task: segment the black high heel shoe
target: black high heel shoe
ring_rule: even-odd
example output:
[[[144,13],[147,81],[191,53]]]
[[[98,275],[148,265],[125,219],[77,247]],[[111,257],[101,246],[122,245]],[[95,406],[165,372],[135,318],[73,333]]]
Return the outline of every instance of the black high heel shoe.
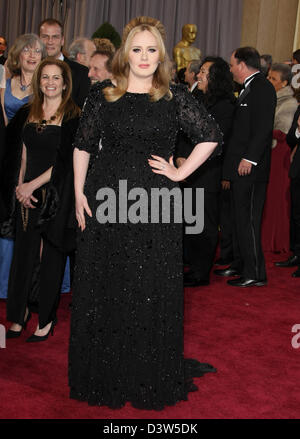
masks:
[[[25,331],[27,326],[27,325],[29,321],[30,320],[32,315],[30,311],[29,310],[27,317],[22,326],[22,329],[19,331],[14,331],[10,329],[6,332],[6,339],[11,339],[18,338],[21,334],[24,328]]]
[[[57,323],[57,320],[53,320],[51,324],[50,328],[48,332],[45,336],[38,336],[34,334],[29,337],[29,338],[25,341],[30,343],[33,342],[37,342],[44,341],[48,339],[50,332],[52,337],[54,333],[54,328]]]

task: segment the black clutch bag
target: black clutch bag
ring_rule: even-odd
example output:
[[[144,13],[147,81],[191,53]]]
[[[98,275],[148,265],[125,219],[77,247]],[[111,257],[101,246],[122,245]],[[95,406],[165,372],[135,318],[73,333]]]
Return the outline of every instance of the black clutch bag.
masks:
[[[37,208],[41,208],[45,202],[46,194],[46,188],[38,188],[38,189],[34,191],[32,195],[39,201],[36,202],[32,200],[31,202],[33,206],[34,205]]]

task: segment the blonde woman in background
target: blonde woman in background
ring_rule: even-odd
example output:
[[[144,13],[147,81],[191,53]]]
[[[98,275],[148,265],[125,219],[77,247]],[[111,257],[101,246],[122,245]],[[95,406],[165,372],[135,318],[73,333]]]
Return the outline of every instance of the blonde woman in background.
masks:
[[[1,94],[1,102],[4,112],[6,123],[11,120],[21,106],[27,103],[32,93],[32,77],[35,70],[41,61],[46,55],[46,51],[44,45],[37,35],[33,34],[25,34],[18,37],[14,44],[8,52],[7,67],[12,77],[6,80],[6,89]]]
[[[35,70],[41,61],[46,55],[46,51],[44,45],[37,35],[33,34],[25,34],[18,37],[9,51],[6,66],[11,76],[10,78],[6,79],[5,88],[1,90],[1,103],[6,126],[21,107],[29,102],[32,92],[32,78]],[[7,293],[8,280],[13,248],[13,239],[0,239],[0,298],[7,298]]]
[[[289,205],[290,201],[289,191],[290,183],[289,175],[290,157],[290,149],[286,141],[286,136],[291,126],[295,112],[298,106],[298,102],[294,96],[294,92],[290,85],[292,78],[291,66],[283,63],[274,63],[270,68],[267,78],[271,83],[276,91],[277,101],[274,121],[272,147],[273,148],[272,155],[270,173],[262,225],[262,234],[263,244],[265,251],[282,252],[287,252],[291,244],[289,235],[290,213]],[[287,260],[276,262],[275,265],[280,266],[285,266],[290,263]]]
[[[290,85],[291,84],[292,76],[291,67],[282,63],[276,63],[271,66],[268,75],[268,80],[271,82],[275,89],[277,97],[277,102],[274,121],[273,142],[273,148],[276,146],[277,142],[285,142],[285,138],[291,126],[295,112],[298,106],[298,102],[294,96],[294,92]]]

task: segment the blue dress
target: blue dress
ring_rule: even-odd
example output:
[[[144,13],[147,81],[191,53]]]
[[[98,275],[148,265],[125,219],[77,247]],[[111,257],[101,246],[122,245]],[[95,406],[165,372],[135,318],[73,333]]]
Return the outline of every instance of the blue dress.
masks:
[[[14,241],[11,239],[4,239],[0,238],[0,298],[7,298],[7,292],[8,282],[10,267],[12,258]],[[4,98],[4,104],[5,112],[9,121],[11,120],[19,109],[20,108],[29,101],[29,96],[22,99],[18,99],[18,98],[12,95],[11,88],[11,78],[6,80],[6,86]]]
[[[9,275],[11,263],[13,252],[14,241],[11,239],[4,239],[0,238],[0,298],[7,298],[7,292]],[[11,87],[11,78],[6,80],[6,86],[4,98],[4,106],[6,115],[9,122],[21,107],[29,102],[30,95],[25,97],[24,99],[19,99],[12,94]],[[68,260],[66,267],[62,288],[62,292],[70,292],[70,286],[69,262]]]

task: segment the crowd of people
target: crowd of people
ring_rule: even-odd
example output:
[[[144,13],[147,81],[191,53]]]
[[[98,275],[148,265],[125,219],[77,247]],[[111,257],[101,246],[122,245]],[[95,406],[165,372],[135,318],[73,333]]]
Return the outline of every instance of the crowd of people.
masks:
[[[276,148],[276,152],[290,150],[291,171],[289,175],[291,184],[290,241],[291,256],[287,260],[276,262],[276,266],[281,267],[299,266],[291,276],[300,277],[297,243],[297,194],[297,157],[293,161],[297,150],[297,138],[295,134],[298,118],[299,91],[297,85],[292,86],[292,78],[298,71],[292,72],[292,66],[300,63],[300,49],[292,54],[291,60],[283,63],[274,63],[271,54],[260,55],[248,47],[250,60],[245,75],[235,69],[236,59],[231,58],[229,66],[223,59],[208,57],[201,61],[195,60],[190,61],[186,68],[178,71],[178,77],[183,79],[193,96],[206,106],[209,95],[213,104],[208,110],[219,124],[223,133],[223,154],[219,164],[219,173],[214,173],[211,161],[202,166],[184,183],[182,187],[204,188],[204,231],[199,235],[185,235],[184,248],[184,259],[190,270],[184,274],[185,286],[199,286],[209,284],[213,265],[222,266],[227,268],[213,270],[215,275],[227,277],[237,276],[227,282],[231,285],[243,287],[250,286],[261,286],[267,284],[261,241],[261,224],[265,201],[272,200],[272,212],[265,211],[266,221],[271,221],[274,226],[274,234],[283,234],[281,216],[285,214],[286,195],[274,194],[273,180],[279,177],[270,173],[272,151]],[[245,118],[246,109],[249,105],[244,94],[248,78],[252,79],[252,75],[257,77],[252,86],[252,97],[255,101],[254,86],[259,78],[263,81],[264,76],[273,87],[264,80],[266,88],[260,97],[259,87],[257,93],[257,102],[252,104],[254,109],[250,121]],[[232,170],[233,160],[239,157],[233,150],[230,155],[230,143],[234,144],[239,142],[248,159],[242,163],[250,162],[251,169],[244,170],[244,176],[237,164]],[[187,154],[189,150],[181,135],[177,144],[178,166],[183,160],[181,156]],[[238,195],[234,196],[234,188],[240,192],[245,182],[245,192],[251,191],[252,201],[260,199],[260,206],[251,203],[246,207],[247,193],[239,194],[240,199],[237,204]],[[272,139],[272,148],[268,148],[267,132],[259,129],[262,123],[269,127],[269,135]],[[217,77],[213,70],[224,61],[223,69]],[[219,235],[220,258],[214,258]],[[257,156],[256,148],[260,153],[261,163],[249,158]],[[259,195],[254,191],[257,186],[261,186]],[[248,142],[242,133],[248,132]],[[218,102],[217,114],[213,107]],[[253,184],[248,188],[247,184],[252,180]],[[206,176],[205,169],[209,169]]]
[[[26,342],[44,342],[57,326],[57,312],[67,255],[71,262],[72,295],[69,364],[70,397],[90,403],[118,408],[130,401],[136,408],[160,409],[187,398],[187,393],[195,389],[192,378],[216,370],[212,365],[183,358],[183,287],[200,287],[211,283],[211,273],[214,265],[224,266],[213,271],[217,275],[229,278],[228,285],[244,288],[268,285],[261,239],[261,227],[270,171],[272,150],[288,145],[291,149],[291,257],[277,266],[299,266],[293,277],[300,277],[300,206],[298,197],[300,172],[299,150],[300,126],[297,92],[292,86],[292,72],[289,63],[274,63],[270,55],[261,55],[252,47],[237,48],[231,55],[230,63],[216,55],[190,61],[186,68],[180,70],[170,61],[165,46],[165,29],[158,20],[148,17],[136,17],[125,26],[121,46],[117,51],[108,39],[76,38],[65,52],[63,25],[55,19],[44,19],[38,29],[38,34],[23,34],[10,46],[6,60],[7,40],[0,36],[0,78],[1,96],[0,119],[1,152],[0,203],[0,284],[7,294],[8,340],[20,337],[35,311],[38,315],[37,328]],[[164,222],[165,199],[157,221],[144,209],[154,189],[176,191],[180,188],[183,194],[190,190],[192,195],[181,202],[169,196],[170,207],[174,210],[174,218]],[[205,222],[201,233],[189,233],[191,224],[187,222],[183,225],[174,219],[179,211],[191,209],[196,219],[202,192],[198,189],[204,189],[202,208]],[[139,201],[123,192],[123,182],[131,195],[141,189]],[[298,51],[293,54],[292,63],[297,63]],[[114,202],[119,199],[119,208],[114,212]],[[220,246],[220,257],[216,260],[218,241]]]

